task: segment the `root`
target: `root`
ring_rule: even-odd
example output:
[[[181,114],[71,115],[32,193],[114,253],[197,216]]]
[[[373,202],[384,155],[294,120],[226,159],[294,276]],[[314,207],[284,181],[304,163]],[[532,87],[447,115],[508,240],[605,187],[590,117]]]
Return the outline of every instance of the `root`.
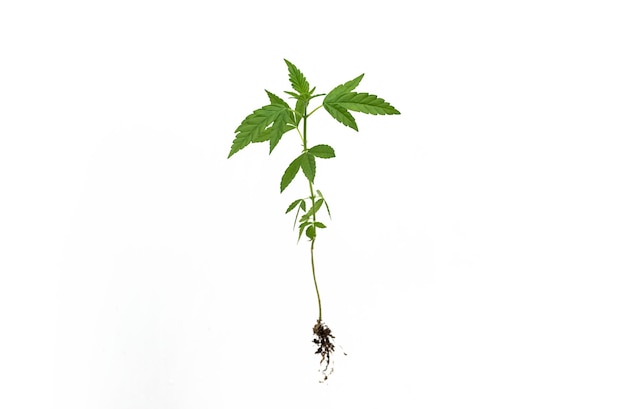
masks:
[[[313,331],[315,337],[312,342],[317,346],[316,354],[321,354],[320,366],[322,366],[321,371],[324,377],[321,382],[327,381],[328,377],[333,371],[331,356],[335,347],[331,339],[335,339],[331,332],[330,328],[319,320],[314,326]]]

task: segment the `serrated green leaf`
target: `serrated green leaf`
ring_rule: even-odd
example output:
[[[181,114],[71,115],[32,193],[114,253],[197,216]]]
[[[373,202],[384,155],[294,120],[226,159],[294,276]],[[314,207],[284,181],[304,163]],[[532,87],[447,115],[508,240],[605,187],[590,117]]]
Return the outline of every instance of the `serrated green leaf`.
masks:
[[[276,118],[268,133],[270,144],[270,149],[269,153],[271,154],[274,149],[280,141],[283,135],[294,128],[293,126],[289,124],[291,117],[291,111],[286,110]]]
[[[357,131],[358,131],[358,127],[354,118],[345,107],[335,104],[334,101],[340,96],[351,91],[357,87],[365,74],[361,74],[361,75],[352,80],[349,81],[336,87],[327,94],[323,101],[323,106],[329,114],[339,122]]]
[[[251,141],[251,138],[244,136],[243,136],[237,135],[231,144],[231,148],[228,157],[229,158],[237,152],[241,150],[247,146]]]
[[[287,214],[291,211],[296,207],[298,207],[294,220],[293,228],[295,228],[296,222],[297,222],[300,211],[301,210],[306,211],[306,201],[303,199],[297,199],[297,200],[291,203],[286,212]]]
[[[401,114],[395,108],[381,98],[367,93],[360,93],[352,92],[359,84],[364,75],[364,73],[354,79],[338,86],[328,93],[324,99],[323,105],[327,112],[334,118],[341,123],[359,131],[354,118],[348,111],[348,110],[370,114],[381,115]]]
[[[244,148],[253,141],[255,142],[267,140],[271,137],[271,131],[265,131],[277,118],[285,115],[285,112],[290,112],[289,108],[280,104],[270,104],[256,110],[245,118],[235,131],[236,135],[231,147],[228,157],[229,158],[237,152]]]
[[[290,131],[296,127],[290,123],[293,121],[291,115],[289,111],[285,111],[283,114],[278,116],[272,125],[267,128],[261,132],[259,136],[252,140],[253,143],[259,143],[267,141],[270,141],[270,155],[284,134]]]
[[[321,207],[323,205],[324,201],[323,199],[319,199],[314,202],[314,203],[312,207],[301,217],[300,222],[305,222],[310,219],[313,215],[317,213],[317,212]]]
[[[309,225],[306,230],[306,234],[309,239],[314,240],[316,237],[316,230],[314,225]]]
[[[273,131],[271,126],[262,131],[259,135],[252,140],[252,143],[259,143],[269,141],[272,133]]]
[[[319,199],[317,200],[316,200],[313,207],[311,208],[313,209],[312,214],[313,214],[317,213],[323,204],[325,200],[323,199]]]
[[[317,190],[317,194],[320,195],[318,196],[324,200],[324,204],[326,208],[328,214],[330,219],[332,219],[331,213],[327,202],[322,193],[320,190]]]
[[[301,164],[302,154],[294,160],[290,164],[285,171],[281,179],[280,189],[281,193],[283,192],[288,185],[292,182],[300,168]]]
[[[324,101],[323,105],[326,111],[335,119],[339,122],[357,131],[359,131],[354,117],[349,113],[347,109],[339,105]]]
[[[311,224],[307,222],[304,223],[301,223],[299,226],[299,228],[298,243],[300,239],[305,228]]]
[[[270,140],[270,149],[269,151],[270,155],[279,142],[284,134],[294,128],[294,126],[290,124],[292,118],[291,115],[291,109],[286,102],[276,95],[266,90],[268,96],[272,105],[279,106],[285,108],[283,112],[279,114],[273,122],[272,126],[263,131],[257,140],[252,142],[256,142]]]
[[[285,213],[287,214],[288,213],[292,211],[296,206],[300,205],[303,200],[302,199],[298,199],[294,201],[288,206],[288,207]]]
[[[350,92],[338,96],[328,103],[335,108],[340,107],[353,111],[376,115],[390,115],[399,114],[401,113],[383,99],[371,94],[365,93],[360,93]]]
[[[294,220],[293,227],[294,229],[299,216],[300,210],[306,210],[306,203],[304,199],[297,199],[297,200],[291,203],[286,212],[287,213],[291,211],[297,206],[298,206]]]
[[[272,93],[267,90],[265,90],[265,91],[269,98],[272,105],[282,106],[289,109],[289,105],[282,99],[276,95]]]
[[[292,63],[285,59],[285,61],[288,67],[289,75],[289,79],[293,89],[301,95],[309,94],[310,90],[310,86],[308,82],[301,71]]]
[[[314,225],[319,228],[326,228],[326,225],[322,224],[324,223],[319,222],[315,221],[317,222],[314,222]]]
[[[303,99],[298,99],[295,106],[295,125],[298,126],[302,118],[304,117],[306,109],[308,102]]]
[[[285,107],[278,105],[266,105],[261,108],[256,110],[251,114],[246,117],[235,131],[241,134],[250,134],[252,139],[259,135],[262,131],[274,121],[276,117],[283,113],[286,109]]]
[[[352,80],[349,81],[334,88],[332,91],[328,93],[326,99],[333,100],[337,96],[351,91],[355,89],[359,84],[364,76],[362,73],[361,75]]]
[[[309,149],[309,153],[310,153],[319,158],[331,158],[335,157],[335,153],[333,148],[331,146],[323,144],[321,144],[313,147]]]
[[[308,152],[306,152],[301,155],[301,167],[303,172],[309,181],[313,184],[314,180],[316,171],[315,156]]]

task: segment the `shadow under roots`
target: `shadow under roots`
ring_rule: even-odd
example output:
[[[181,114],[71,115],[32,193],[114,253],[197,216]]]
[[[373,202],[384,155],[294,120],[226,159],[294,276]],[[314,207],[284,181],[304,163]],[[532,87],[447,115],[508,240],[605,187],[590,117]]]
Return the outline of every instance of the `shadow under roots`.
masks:
[[[328,377],[333,371],[331,364],[331,357],[335,347],[331,339],[335,339],[334,338],[329,327],[325,324],[318,320],[312,329],[315,336],[312,342],[316,344],[318,348],[315,353],[321,355],[320,365],[324,367],[321,370],[324,377],[321,382],[327,381]]]

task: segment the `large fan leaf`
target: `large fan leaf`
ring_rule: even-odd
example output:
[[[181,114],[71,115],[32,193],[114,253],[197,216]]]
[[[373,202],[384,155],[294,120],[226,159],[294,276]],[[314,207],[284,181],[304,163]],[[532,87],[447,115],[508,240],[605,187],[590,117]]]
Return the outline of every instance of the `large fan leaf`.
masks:
[[[232,144],[228,158],[252,142],[262,142],[270,140],[270,154],[284,133],[294,128],[291,124],[291,111],[289,105],[279,97],[266,90],[271,103],[256,110],[245,118],[236,130],[236,136]]]
[[[338,86],[328,93],[324,99],[323,105],[327,112],[334,118],[341,123],[358,131],[358,127],[354,118],[348,111],[352,111],[378,115],[384,115],[401,114],[396,109],[383,99],[371,94],[351,92],[360,84],[364,74],[361,75],[352,80]]]

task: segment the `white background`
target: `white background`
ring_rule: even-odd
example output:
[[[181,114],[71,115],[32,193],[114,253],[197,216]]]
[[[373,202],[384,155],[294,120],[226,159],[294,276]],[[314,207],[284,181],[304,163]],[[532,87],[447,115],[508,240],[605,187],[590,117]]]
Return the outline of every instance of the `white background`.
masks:
[[[626,215],[625,209],[626,16],[618,1],[388,2],[351,1],[175,2],[158,1],[56,2],[6,1],[0,7],[0,404],[4,408],[384,408],[626,408]],[[341,126],[320,110],[310,120],[310,141],[334,146],[338,158],[318,162],[317,186],[328,198],[334,218],[315,244],[325,320],[335,333],[338,350],[333,376],[322,385],[310,333],[318,312],[305,242],[298,244],[284,208],[307,191],[302,175],[281,195],[278,186],[284,168],[298,153],[297,133],[289,133],[270,157],[266,145],[252,145],[226,161],[235,129],[244,117],[267,102],[264,89],[280,94],[289,87],[284,57],[296,64],[321,93],[364,72],[359,90],[382,96],[402,112],[402,116],[356,116],[360,132]]]

